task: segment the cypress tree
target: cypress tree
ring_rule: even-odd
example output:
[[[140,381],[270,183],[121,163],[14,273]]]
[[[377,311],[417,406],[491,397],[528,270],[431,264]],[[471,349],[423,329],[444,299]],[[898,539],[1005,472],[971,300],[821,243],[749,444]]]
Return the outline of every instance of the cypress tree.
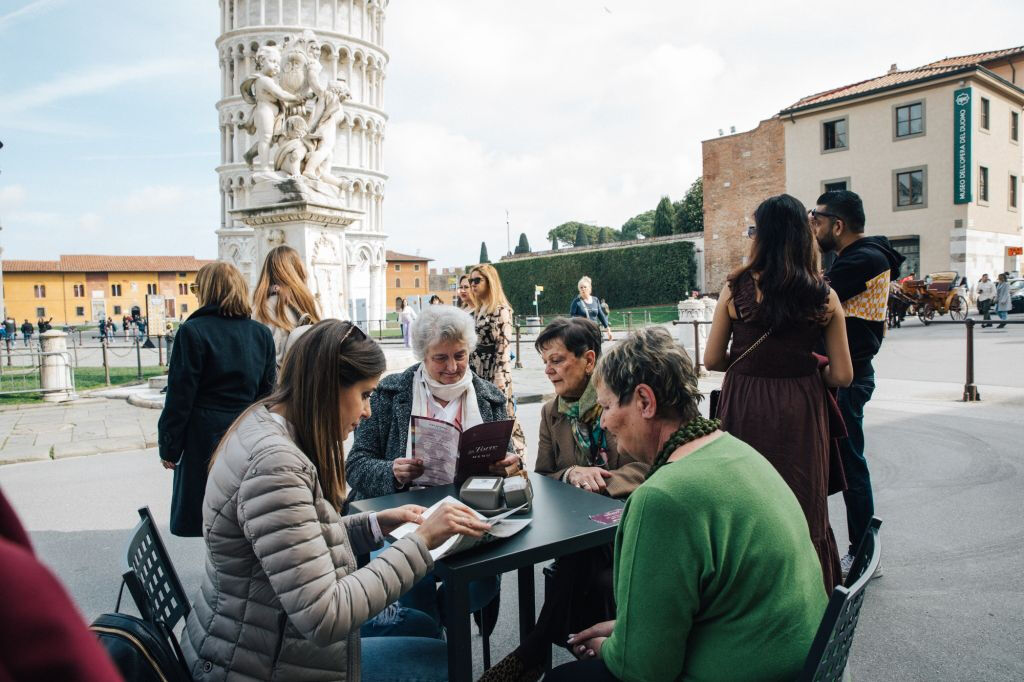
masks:
[[[582,224],[577,229],[574,245],[575,247],[588,246],[590,245],[590,241],[588,236]]]
[[[479,259],[479,263],[490,263],[487,250],[486,243],[482,241],[481,245]]]
[[[656,207],[654,218],[653,233],[654,237],[665,236],[673,234],[673,229],[675,221],[674,211],[670,200],[668,196],[663,196]]]
[[[602,228],[598,233],[597,244],[604,244],[608,242],[608,232],[606,228]]]
[[[525,233],[521,233],[518,245],[515,249],[515,254],[528,253],[532,252],[531,251],[526,234]]]
[[[558,244],[558,240],[556,237],[552,237],[551,242],[551,250],[556,252],[559,248]]]

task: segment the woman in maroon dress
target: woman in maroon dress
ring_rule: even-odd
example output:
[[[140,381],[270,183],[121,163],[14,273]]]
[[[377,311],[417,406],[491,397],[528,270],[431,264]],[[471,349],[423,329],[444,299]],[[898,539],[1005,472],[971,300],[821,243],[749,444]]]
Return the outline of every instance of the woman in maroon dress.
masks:
[[[830,432],[827,387],[849,385],[853,375],[841,303],[821,274],[820,259],[803,204],[786,194],[766,199],[754,212],[755,225],[747,229],[753,241],[748,264],[731,274],[719,300],[704,360],[708,369],[727,372],[722,387],[718,413],[723,429],[753,446],[771,462],[796,495],[806,515],[811,537],[820,558],[827,592],[841,582],[838,551],[828,518]],[[830,362],[821,371],[814,350],[823,341]]]

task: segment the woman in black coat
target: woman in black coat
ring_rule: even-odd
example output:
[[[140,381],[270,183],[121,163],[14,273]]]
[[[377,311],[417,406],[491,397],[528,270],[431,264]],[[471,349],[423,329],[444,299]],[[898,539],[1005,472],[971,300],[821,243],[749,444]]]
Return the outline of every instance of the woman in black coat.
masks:
[[[177,331],[170,360],[165,406],[158,422],[159,452],[164,467],[174,471],[170,529],[177,536],[202,536],[202,511],[209,461],[223,434],[246,407],[272,391],[276,377],[275,344],[267,327],[250,319],[248,288],[240,272],[230,264],[217,262],[202,266],[196,277],[196,293],[201,305]]]

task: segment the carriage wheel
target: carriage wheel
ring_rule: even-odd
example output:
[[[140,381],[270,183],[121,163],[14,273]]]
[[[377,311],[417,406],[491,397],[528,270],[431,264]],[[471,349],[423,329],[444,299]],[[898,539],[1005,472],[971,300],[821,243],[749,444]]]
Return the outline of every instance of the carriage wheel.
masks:
[[[926,304],[918,309],[918,316],[923,324],[927,325],[935,318],[935,308],[930,304]]]
[[[956,295],[951,299],[949,307],[949,313],[951,318],[956,321],[960,321],[966,318],[968,311],[968,304],[965,298],[961,295]]]

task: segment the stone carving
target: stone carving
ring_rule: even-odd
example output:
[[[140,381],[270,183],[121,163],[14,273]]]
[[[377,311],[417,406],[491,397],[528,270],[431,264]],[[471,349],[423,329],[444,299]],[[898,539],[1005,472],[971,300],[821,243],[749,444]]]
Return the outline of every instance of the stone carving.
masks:
[[[344,116],[343,103],[351,96],[345,80],[336,80],[326,84],[321,79],[321,46],[312,31],[306,30],[300,35],[286,39],[283,51],[276,46],[263,46],[257,51],[256,62],[258,74],[244,80],[240,87],[242,99],[252,107],[239,127],[255,137],[255,142],[244,155],[245,162],[256,171],[253,194],[272,203],[286,201],[281,184],[286,181],[289,197],[298,194],[307,199],[322,200],[326,198],[334,203],[342,199],[349,183],[331,173],[337,130]]]

